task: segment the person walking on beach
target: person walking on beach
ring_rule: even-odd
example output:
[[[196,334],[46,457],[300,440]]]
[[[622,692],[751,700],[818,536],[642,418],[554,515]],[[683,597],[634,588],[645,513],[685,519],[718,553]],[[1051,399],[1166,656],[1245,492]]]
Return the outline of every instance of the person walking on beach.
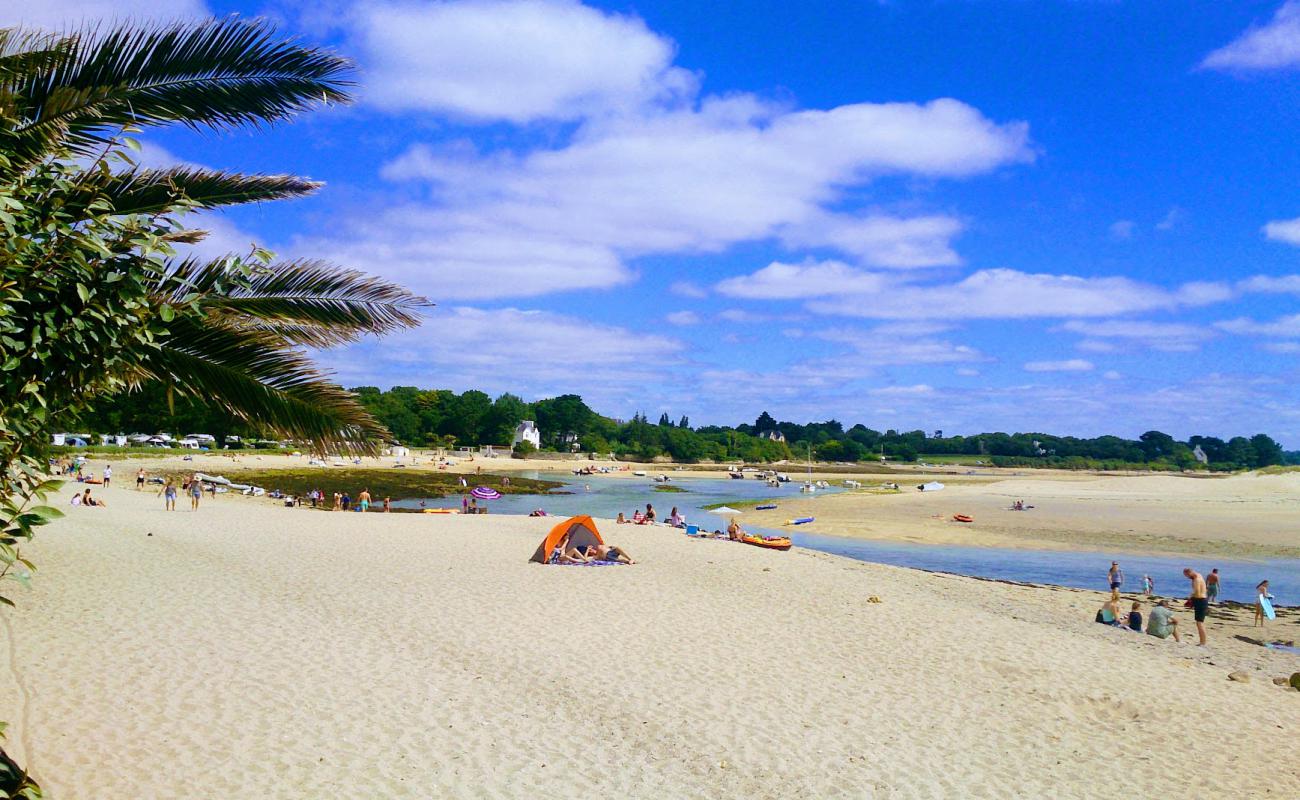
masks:
[[[1150,574],[1144,574],[1142,579],[1144,596],[1148,598],[1152,597],[1153,585]]]
[[[1191,591],[1189,602],[1193,610],[1199,639],[1198,646],[1205,646],[1207,639],[1204,622],[1208,609],[1208,593],[1205,579],[1201,574],[1190,568],[1184,568],[1183,575],[1191,581]]]
[[[1265,623],[1265,617],[1263,603],[1264,599],[1272,600],[1272,596],[1269,590],[1269,580],[1263,580],[1256,586],[1257,596],[1254,611],[1254,622],[1252,627],[1257,626],[1263,627]]]
[[[358,502],[360,509],[363,513],[368,511],[371,501],[371,496],[368,490],[368,486],[358,495]]]
[[[144,487],[145,481],[145,470],[141,468],[137,470],[136,481],[136,485],[137,491],[141,491]]]
[[[1113,561],[1108,574],[1109,588],[1113,591],[1118,591],[1122,585],[1123,581],[1123,574],[1117,561]]]
[[[383,511],[388,514],[391,510],[391,499],[389,496],[385,496],[383,503]]]
[[[177,494],[177,489],[173,479],[169,477],[166,480],[164,485],[159,494],[165,496],[165,510],[174,512]]]
[[[202,494],[202,483],[195,474],[191,479],[189,489],[191,500],[191,511],[198,511],[200,501]]]
[[[110,485],[112,474],[112,470],[111,465],[106,464],[103,475],[103,485],[106,489]]]
[[[1214,568],[1206,578],[1207,590],[1207,599],[1210,604],[1215,604],[1219,593],[1220,578],[1218,569]]]

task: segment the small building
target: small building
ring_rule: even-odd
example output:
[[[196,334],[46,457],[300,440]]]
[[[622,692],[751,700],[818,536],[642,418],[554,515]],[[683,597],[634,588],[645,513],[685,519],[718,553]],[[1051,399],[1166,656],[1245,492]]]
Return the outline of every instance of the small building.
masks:
[[[512,449],[522,442],[528,442],[535,448],[540,449],[541,445],[540,431],[533,420],[523,420],[516,427],[511,444]]]
[[[782,432],[774,429],[775,430],[762,431],[758,433],[758,437],[772,441],[781,442],[785,442],[786,438]]]
[[[389,448],[389,455],[398,458],[402,458],[409,457],[411,451],[407,447],[395,444]]]

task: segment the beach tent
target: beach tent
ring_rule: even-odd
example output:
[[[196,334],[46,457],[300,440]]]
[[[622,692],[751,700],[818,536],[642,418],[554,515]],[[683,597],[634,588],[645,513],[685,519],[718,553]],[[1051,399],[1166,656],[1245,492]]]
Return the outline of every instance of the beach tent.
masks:
[[[590,516],[575,516],[555,525],[547,535],[531,558],[532,562],[545,563],[554,548],[567,533],[570,537],[569,546],[580,549],[605,543]]]

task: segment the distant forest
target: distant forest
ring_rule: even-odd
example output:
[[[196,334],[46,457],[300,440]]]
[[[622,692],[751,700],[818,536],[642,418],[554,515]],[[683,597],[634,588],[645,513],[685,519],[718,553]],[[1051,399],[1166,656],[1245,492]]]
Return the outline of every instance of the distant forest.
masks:
[[[1047,466],[1084,469],[1144,468],[1170,470],[1205,468],[1216,470],[1252,469],[1288,463],[1300,464],[1300,451],[1287,453],[1269,435],[1239,436],[1226,440],[1210,436],[1193,436],[1182,442],[1160,431],[1149,431],[1134,440],[1115,436],[1084,438],[1029,432],[1012,434],[995,432],[966,436],[938,436],[921,431],[875,430],[859,423],[848,428],[836,420],[803,424],[777,420],[765,411],[750,425],[692,427],[686,416],[675,419],[664,413],[653,423],[642,413],[625,422],[600,415],[574,393],[530,402],[508,393],[494,399],[481,391],[426,390],[398,386],[384,392],[372,386],[352,389],[369,410],[390,429],[396,441],[415,447],[509,445],[517,423],[526,419],[535,420],[541,432],[543,450],[570,451],[576,444],[582,451],[647,461],[662,455],[677,461],[764,462],[805,459],[810,449],[815,460],[837,462],[889,460],[911,462],[928,456],[969,457],[1002,466]],[[99,433],[147,432],[210,433],[223,442],[231,434],[253,439],[263,432],[242,425],[214,406],[177,398],[171,411],[162,388],[151,386],[111,398],[77,421],[79,429]],[[1210,462],[1201,468],[1193,454],[1198,445]]]

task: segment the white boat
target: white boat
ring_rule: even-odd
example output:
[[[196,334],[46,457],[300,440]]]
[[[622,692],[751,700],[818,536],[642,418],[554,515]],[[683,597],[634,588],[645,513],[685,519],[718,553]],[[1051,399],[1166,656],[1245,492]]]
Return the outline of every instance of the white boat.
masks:
[[[647,473],[643,470],[633,471],[633,475],[637,477],[645,477]]]
[[[808,448],[807,477],[806,481],[800,488],[801,493],[813,493],[817,490],[812,480],[811,457],[811,444]]]
[[[860,481],[854,480],[849,479],[844,481],[845,486],[851,488],[861,488],[862,485]]]
[[[800,490],[803,493],[813,493],[817,490],[813,483],[805,483],[801,485]]]

